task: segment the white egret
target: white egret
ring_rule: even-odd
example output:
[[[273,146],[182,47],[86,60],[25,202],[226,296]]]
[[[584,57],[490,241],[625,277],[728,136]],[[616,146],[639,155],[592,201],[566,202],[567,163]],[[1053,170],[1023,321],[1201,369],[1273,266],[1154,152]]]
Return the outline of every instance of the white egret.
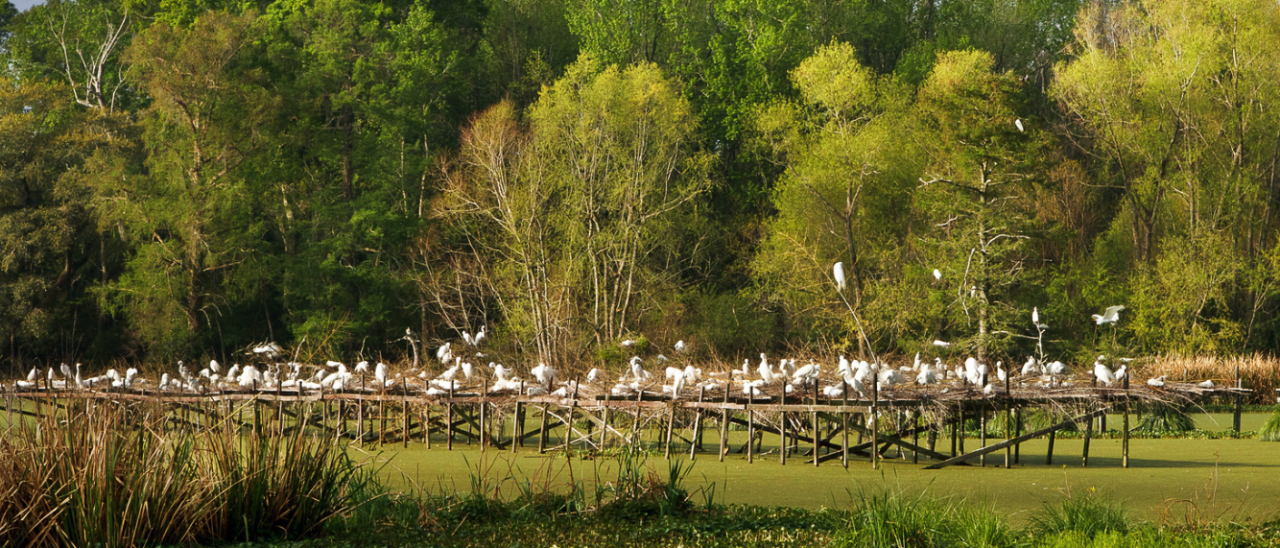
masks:
[[[473,346],[478,347],[486,336],[486,326],[482,326],[480,330],[474,337],[472,342]]]
[[[1042,323],[1039,316],[1038,311],[1038,307],[1033,307],[1032,321],[1034,326],[1041,331],[1049,329],[1048,323]]]
[[[1106,308],[1102,315],[1093,314],[1092,317],[1098,327],[1107,323],[1113,323],[1118,321],[1119,317],[1119,312],[1125,309],[1125,306],[1121,305],[1117,305]]]
[[[1004,383],[1007,379],[1007,375],[1006,371],[1002,367],[1002,361],[998,360],[996,365],[997,371],[997,378],[1000,383]]]
[[[951,343],[944,341],[940,340],[936,340],[931,343],[935,346],[944,348],[948,347],[952,344]]]
[[[843,262],[836,262],[833,267],[833,273],[836,285],[838,291],[844,291],[846,287],[846,280],[844,270]]]
[[[1105,365],[1100,361],[1106,358],[1100,355],[1094,365],[1094,375],[1097,380],[1103,383],[1107,386],[1111,386],[1116,380],[1115,374]]]
[[[210,360],[209,364],[209,368],[213,374],[218,374],[221,372],[220,364],[215,360]]]
[[[1024,127],[1020,119],[1015,119],[1014,123],[1019,132],[1024,132]]]
[[[592,382],[593,383],[597,381],[600,377],[601,371],[597,368],[592,368],[588,373],[587,378],[588,382]]]
[[[634,345],[636,341],[632,339],[627,339],[620,342],[621,346],[629,348],[633,346],[635,346]]]
[[[1215,387],[1215,385],[1212,380],[1207,380],[1197,384],[1198,387],[1207,389],[1211,389]]]
[[[530,371],[541,385],[549,387],[554,379],[556,372],[554,368],[548,366],[544,363],[541,363]]]
[[[1165,386],[1165,381],[1164,383],[1165,376],[1163,375],[1159,377],[1153,378],[1147,380],[1147,384],[1150,386],[1159,388]]]
[[[386,386],[388,371],[386,364],[380,362],[375,365],[375,371],[374,375],[380,386],[380,388]]]
[[[1027,361],[1022,368],[1021,375],[1025,377],[1030,376],[1037,376],[1041,374],[1042,370],[1038,361],[1034,356],[1029,356]]]
[[[438,348],[436,354],[437,359],[443,364],[452,361],[451,343],[447,342]]]
[[[933,272],[933,276],[936,280],[940,280],[942,276],[942,274],[939,269],[934,269]]]
[[[679,340],[674,346],[674,350],[678,353],[684,353],[687,348],[686,344],[683,340]]]

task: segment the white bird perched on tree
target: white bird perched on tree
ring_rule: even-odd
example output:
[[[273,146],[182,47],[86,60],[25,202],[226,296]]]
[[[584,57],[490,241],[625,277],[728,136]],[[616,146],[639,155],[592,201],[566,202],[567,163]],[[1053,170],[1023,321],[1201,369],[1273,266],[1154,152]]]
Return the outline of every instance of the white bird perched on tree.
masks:
[[[1127,364],[1122,364],[1120,368],[1116,370],[1114,374],[1116,381],[1120,381],[1124,379],[1127,374]]]
[[[1211,389],[1215,387],[1215,385],[1212,380],[1207,380],[1197,384],[1198,387],[1207,389]]]
[[[995,394],[995,389],[993,385],[989,383],[983,387],[983,392],[985,396],[991,396]]]
[[[682,340],[680,340],[675,343],[674,348],[675,352],[680,353],[684,353],[687,349],[686,343]]]
[[[464,375],[464,378],[468,380],[472,378],[473,370],[473,365],[471,362],[467,362],[463,361],[461,365],[461,370]]]
[[[935,280],[939,280],[942,278],[942,274],[939,269],[934,269],[932,273]]]
[[[1153,378],[1147,380],[1147,385],[1158,388],[1166,386],[1164,380],[1166,376],[1163,375],[1159,377]]]
[[[671,366],[665,367],[665,379],[672,379],[683,376],[683,370],[680,368]]]
[[[35,382],[38,375],[38,371],[36,368],[32,368],[26,378],[27,382]]]
[[[838,292],[839,291],[844,291],[846,287],[846,281],[843,262],[836,262],[833,267],[833,274]]]
[[[626,339],[622,341],[621,341],[620,345],[624,347],[631,348],[629,347],[635,346],[634,345],[636,341],[632,339]]]
[[[1014,123],[1019,132],[1024,132],[1024,127],[1020,119],[1015,119]]]
[[[355,365],[354,369],[354,373],[363,374],[367,374],[369,362],[362,360]]]
[[[997,378],[1000,383],[1006,382],[1007,378],[1007,373],[1002,367],[1002,361],[998,360],[996,365],[997,371]]]
[[[214,374],[219,374],[221,371],[220,364],[215,360],[210,360],[209,367],[210,371]]]
[[[1021,375],[1025,377],[1030,376],[1038,376],[1043,372],[1037,359],[1033,356],[1029,356],[1027,361],[1022,368]]]
[[[809,363],[795,370],[790,375],[792,379],[807,383],[816,379],[820,373],[821,369],[820,365],[810,361]]]
[[[1059,376],[1064,375],[1067,371],[1067,365],[1060,361],[1055,361],[1048,364],[1045,368],[1045,372],[1053,376]]]
[[[773,371],[764,354],[762,352],[760,364],[757,369],[757,371],[763,381],[767,384],[771,384],[775,380],[776,376]]]
[[[599,380],[601,374],[601,370],[597,368],[592,368],[587,375],[587,381],[593,383]]]
[[[1125,309],[1125,306],[1121,305],[1117,305],[1106,308],[1102,315],[1093,314],[1092,317],[1098,327],[1107,323],[1113,323],[1118,321],[1119,317],[1119,312]]]
[[[541,385],[549,387],[555,377],[556,372],[554,368],[548,366],[544,363],[540,363],[537,367],[533,368],[530,372]]]
[[[440,363],[445,364],[452,361],[453,358],[451,350],[451,343],[447,342],[437,349],[436,356]]]
[[[345,366],[343,363],[331,360],[326,361],[326,366],[332,368],[338,368],[345,371]]]
[[[937,382],[936,374],[928,363],[921,364],[921,369],[916,378],[917,385],[930,385]]]
[[[473,338],[472,345],[478,347],[487,335],[486,334],[486,326],[482,325],[481,329],[479,331]]]
[[[388,375],[388,367],[383,363],[380,362],[376,364],[374,375],[380,386],[385,388]]]
[[[1041,322],[1040,316],[1038,312],[1038,307],[1033,307],[1033,311],[1032,316],[1033,325],[1039,330],[1043,331],[1048,329],[1049,327],[1046,322]]]
[[[884,370],[880,372],[878,380],[882,387],[887,388],[891,388],[902,381],[902,377],[898,369],[892,368],[884,368]]]
[[[935,346],[944,348],[948,347],[952,344],[951,343],[944,341],[940,340],[936,340],[931,343]]]
[[[837,385],[829,385],[823,387],[822,391],[824,396],[828,398],[838,398],[843,397],[844,391],[842,387]]]
[[[1115,374],[1105,365],[1100,361],[1106,358],[1100,355],[1094,365],[1094,374],[1096,379],[1108,386],[1112,385],[1116,380]]]
[[[638,356],[634,356],[630,359],[629,363],[633,380],[638,381],[646,380],[649,376],[648,372],[642,368],[643,360]]]

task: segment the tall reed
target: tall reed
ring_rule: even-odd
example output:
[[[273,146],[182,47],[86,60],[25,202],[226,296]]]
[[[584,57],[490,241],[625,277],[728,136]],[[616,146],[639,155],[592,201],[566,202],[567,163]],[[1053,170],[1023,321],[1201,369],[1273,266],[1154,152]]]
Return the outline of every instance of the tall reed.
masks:
[[[1276,389],[1280,387],[1280,359],[1259,353],[1250,355],[1231,357],[1218,357],[1169,355],[1158,357],[1137,369],[1134,382],[1141,382],[1148,378],[1166,376],[1166,381],[1197,383],[1210,379],[1218,386],[1234,386],[1237,368],[1244,387],[1254,391],[1251,401],[1255,403],[1266,403],[1274,401]]]
[[[45,413],[14,425],[0,441],[0,546],[89,546],[120,547],[312,535],[331,518],[352,508],[367,492],[372,476],[353,463],[329,437],[307,437],[301,429],[291,436],[268,438],[245,436],[223,428],[166,428],[167,417],[151,404],[101,404],[74,402],[55,416]]]

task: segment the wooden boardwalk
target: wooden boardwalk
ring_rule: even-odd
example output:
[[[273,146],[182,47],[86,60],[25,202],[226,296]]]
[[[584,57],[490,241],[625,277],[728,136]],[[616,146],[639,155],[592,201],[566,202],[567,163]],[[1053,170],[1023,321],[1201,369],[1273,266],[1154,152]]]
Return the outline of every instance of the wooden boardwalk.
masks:
[[[881,396],[874,388],[869,399],[822,398],[814,385],[812,393],[743,397],[724,389],[709,391],[703,388],[681,399],[643,390],[625,397],[575,392],[565,397],[516,393],[490,394],[487,385],[431,397],[415,390],[303,392],[279,388],[230,390],[191,393],[136,389],[94,390],[90,389],[14,390],[8,386],[3,394],[5,416],[11,428],[16,420],[100,405],[155,406],[166,418],[165,424],[174,428],[232,428],[264,435],[284,435],[301,429],[361,443],[393,444],[417,441],[450,449],[460,440],[477,443],[481,450],[512,450],[535,444],[540,452],[564,450],[597,451],[623,446],[640,446],[672,455],[673,445],[684,444],[690,457],[714,453],[722,462],[728,454],[742,453],[748,462],[761,458],[764,437],[777,439],[775,455],[784,465],[790,455],[816,466],[835,459],[847,467],[852,459],[866,459],[874,468],[889,450],[931,469],[986,462],[988,456],[1002,452],[1005,468],[1021,462],[1021,443],[1047,437],[1046,464],[1052,464],[1055,434],[1065,428],[1082,428],[1084,439],[1082,463],[1087,466],[1094,425],[1110,414],[1121,414],[1122,466],[1129,467],[1129,416],[1135,403],[1146,401],[1191,401],[1206,397],[1232,397],[1237,403],[1235,425],[1239,425],[1239,401],[1251,391],[1240,388],[1198,388],[1193,385],[1176,385],[1158,390],[1131,388],[1125,384],[1111,388],[1072,386],[1055,389],[1016,389],[1008,382],[1004,392],[990,395],[971,389],[933,391],[901,390]],[[1024,432],[1025,412],[1046,409],[1056,418],[1050,426]],[[987,422],[1002,415],[1006,438],[992,444],[987,438]],[[978,447],[965,448],[964,423],[974,419],[979,425]],[[746,431],[746,439],[731,444],[729,429]],[[940,436],[951,440],[950,448],[936,447]],[[657,433],[657,443],[644,439]]]

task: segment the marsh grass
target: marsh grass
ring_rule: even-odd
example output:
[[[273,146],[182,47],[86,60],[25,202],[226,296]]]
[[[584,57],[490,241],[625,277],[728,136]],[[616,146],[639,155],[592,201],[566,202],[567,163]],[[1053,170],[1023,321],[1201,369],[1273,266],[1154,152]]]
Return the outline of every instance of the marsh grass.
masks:
[[[1030,520],[1031,530],[1044,537],[1060,536],[1065,533],[1073,533],[1092,538],[1100,534],[1127,533],[1130,527],[1131,520],[1123,508],[1117,503],[1101,498],[1091,491],[1082,496],[1068,496],[1056,504],[1046,503]]]
[[[1275,411],[1268,420],[1258,432],[1258,439],[1262,441],[1280,441],[1280,407],[1277,407]]]
[[[1252,403],[1269,403],[1280,386],[1280,359],[1259,353],[1255,353],[1251,355],[1232,357],[1209,357],[1205,356],[1193,357],[1174,355],[1157,357],[1135,370],[1135,382],[1164,375],[1167,381],[1186,382],[1200,382],[1211,379],[1217,386],[1234,386],[1237,368],[1244,387],[1253,390]]]
[[[0,546],[92,546],[117,547],[268,538],[293,538],[317,533],[328,521],[378,496],[373,474],[352,462],[341,447],[329,440],[299,434],[271,438],[245,436],[220,428],[167,430],[161,416],[144,405],[88,406],[73,404],[56,417],[46,415],[16,424],[0,442]]]

